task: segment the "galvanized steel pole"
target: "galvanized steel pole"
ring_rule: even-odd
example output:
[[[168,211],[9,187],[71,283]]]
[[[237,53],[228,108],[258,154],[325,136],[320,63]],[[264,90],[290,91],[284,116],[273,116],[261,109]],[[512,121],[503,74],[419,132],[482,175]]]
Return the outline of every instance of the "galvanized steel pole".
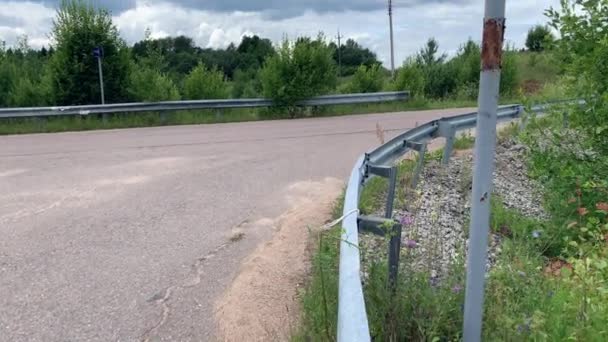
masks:
[[[101,55],[97,57],[98,61],[98,68],[100,85],[101,95],[101,104],[104,105],[105,105],[104,83],[103,78],[102,57]]]
[[[481,340],[482,321],[484,294],[486,265],[490,212],[490,199],[492,190],[496,136],[496,129],[503,43],[505,25],[505,0],[485,0],[485,12],[483,32],[481,74],[478,105],[478,113],[475,150],[475,164],[472,195],[472,207],[467,262],[466,292],[463,334],[464,342],[477,342]]]
[[[393,27],[393,21],[392,0],[389,0],[389,5],[388,3],[389,11],[389,15],[390,37],[390,42],[391,64],[391,75],[394,80],[395,76],[395,67],[394,48]]]

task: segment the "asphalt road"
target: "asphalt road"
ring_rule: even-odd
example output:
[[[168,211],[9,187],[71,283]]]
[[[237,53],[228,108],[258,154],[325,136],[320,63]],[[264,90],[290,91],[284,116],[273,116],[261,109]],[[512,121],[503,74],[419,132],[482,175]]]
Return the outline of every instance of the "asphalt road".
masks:
[[[327,118],[193,126],[184,126],[0,137],[0,341],[61,341],[214,340],[213,303],[234,277],[240,262],[256,245],[269,237],[270,231],[261,231],[247,235],[243,242],[226,245],[231,229],[247,220],[279,216],[288,206],[281,192],[293,182],[334,177],[345,179],[358,155],[379,144],[376,132],[377,123],[386,130],[386,138],[422,122],[467,110],[436,111],[349,116]],[[188,279],[193,267],[203,267],[201,279],[180,291],[173,291],[176,284]]]

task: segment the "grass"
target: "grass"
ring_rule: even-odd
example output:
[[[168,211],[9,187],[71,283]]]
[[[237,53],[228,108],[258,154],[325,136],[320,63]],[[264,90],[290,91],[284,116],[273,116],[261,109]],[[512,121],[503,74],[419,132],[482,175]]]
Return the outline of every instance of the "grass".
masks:
[[[338,277],[339,245],[341,237],[341,227],[337,226],[326,232],[321,232],[316,238],[316,249],[312,261],[312,268],[309,282],[301,294],[302,314],[299,328],[291,339],[295,341],[335,341],[337,329],[338,293]],[[333,219],[340,217],[343,210],[344,192],[334,205],[332,212]]]
[[[456,137],[453,147],[456,150],[467,150],[473,148],[475,143],[475,137],[473,137],[471,133],[467,131],[467,132]]]

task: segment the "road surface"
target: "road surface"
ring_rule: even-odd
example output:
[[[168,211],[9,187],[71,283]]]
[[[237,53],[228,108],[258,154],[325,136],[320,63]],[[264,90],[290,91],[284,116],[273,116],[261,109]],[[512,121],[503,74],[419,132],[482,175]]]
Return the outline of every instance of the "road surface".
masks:
[[[345,180],[358,155],[379,144],[376,129],[377,123],[386,130],[386,139],[419,123],[447,115],[463,113],[468,110],[450,110],[211,125],[166,127],[0,137],[0,341],[119,341],[156,340],[204,341],[217,339],[213,319],[213,304],[234,277],[240,262],[259,243],[269,238],[270,231],[251,232],[238,244],[227,245],[231,230],[243,222],[281,215],[287,207],[283,189],[294,182],[335,177]],[[175,285],[188,279],[193,267],[199,267],[200,279],[176,292]]]

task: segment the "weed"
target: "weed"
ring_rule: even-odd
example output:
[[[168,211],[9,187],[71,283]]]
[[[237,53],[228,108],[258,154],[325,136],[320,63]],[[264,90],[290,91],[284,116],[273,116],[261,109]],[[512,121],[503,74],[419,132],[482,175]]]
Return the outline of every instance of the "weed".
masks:
[[[470,131],[468,131],[463,134],[457,137],[454,141],[453,149],[457,150],[467,150],[473,148],[475,143],[475,137],[473,137]]]

